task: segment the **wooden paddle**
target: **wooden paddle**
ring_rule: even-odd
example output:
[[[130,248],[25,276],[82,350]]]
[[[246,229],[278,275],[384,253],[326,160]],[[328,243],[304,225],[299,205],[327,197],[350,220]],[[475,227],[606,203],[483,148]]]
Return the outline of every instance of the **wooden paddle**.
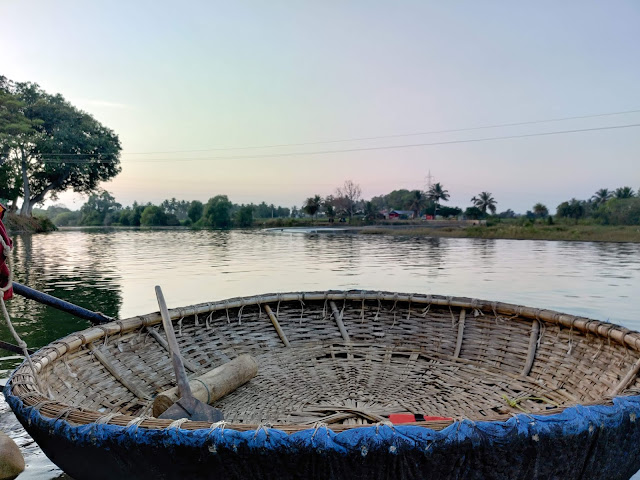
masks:
[[[178,420],[185,418],[194,421],[217,422],[223,420],[223,415],[221,411],[196,399],[193,395],[189,383],[184,366],[184,364],[175,335],[173,327],[163,294],[160,286],[156,286],[155,291],[162,318],[164,330],[168,341],[169,349],[180,395],[181,398],[157,418]]]
[[[80,318],[86,319],[95,325],[107,323],[115,320],[101,313],[88,310],[84,308],[50,295],[31,288],[14,281],[13,288],[14,293],[65,312]]]
[[[16,294],[54,308],[63,311],[72,315],[90,321],[93,325],[106,323],[115,320],[101,313],[88,310],[84,308],[50,295],[31,288],[14,281],[13,284],[13,292]],[[5,350],[22,355],[23,353],[22,348],[7,342],[0,341],[0,349]],[[35,350],[28,350],[28,354],[33,354]]]

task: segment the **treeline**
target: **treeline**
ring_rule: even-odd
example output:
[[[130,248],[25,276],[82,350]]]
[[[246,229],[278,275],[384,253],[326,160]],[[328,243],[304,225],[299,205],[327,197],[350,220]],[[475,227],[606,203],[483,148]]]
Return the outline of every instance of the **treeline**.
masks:
[[[318,195],[307,198],[303,205],[303,211],[311,216],[324,215],[330,219],[348,216],[350,221],[354,215],[358,215],[360,220],[369,222],[386,218],[390,212],[396,211],[401,213],[400,218],[426,219],[437,218],[456,218],[475,219],[486,218],[489,212],[495,215],[497,203],[490,192],[482,192],[471,199],[472,205],[464,210],[458,207],[443,206],[442,202],[448,201],[450,197],[449,193],[440,182],[430,186],[426,191],[401,189],[393,191],[387,194],[374,197],[368,201],[361,198],[361,191],[359,186],[348,179],[344,185],[336,189],[335,194],[323,198]]]
[[[607,225],[640,225],[640,189],[637,193],[630,187],[626,186],[612,190],[605,188],[598,190],[591,198],[584,200],[573,198],[560,204],[557,208],[556,217],[560,218],[573,219],[576,223],[581,220],[585,220]]]
[[[196,200],[192,201],[168,199],[157,205],[151,203],[141,204],[136,202],[131,206],[124,207],[106,190],[91,195],[78,212],[59,206],[52,206],[44,210],[35,209],[34,213],[50,218],[56,226],[185,226],[223,228],[252,226],[255,219],[278,218],[288,218],[292,214],[289,208],[262,203],[258,204],[239,205],[231,202],[226,195],[218,195],[209,199],[206,203]]]
[[[72,211],[64,207],[52,206],[45,210],[34,210],[38,214],[48,217],[57,226],[186,226],[216,228],[249,227],[256,225],[290,226],[295,223],[294,219],[307,216],[307,222],[320,218],[331,223],[335,218],[353,223],[374,223],[382,220],[393,210],[403,212],[402,218],[439,218],[484,219],[495,221],[515,219],[521,222],[553,221],[583,222],[610,225],[640,225],[640,195],[629,187],[621,187],[614,190],[600,189],[588,200],[571,199],[558,205],[554,217],[543,203],[537,203],[522,216],[510,209],[497,213],[497,202],[490,192],[483,191],[470,199],[471,206],[464,209],[440,204],[449,200],[449,192],[438,182],[427,191],[401,189],[366,200],[362,199],[360,187],[349,180],[331,195],[324,197],[317,195],[307,198],[300,209],[295,206],[291,208],[265,204],[234,204],[224,195],[218,195],[205,202],[168,199],[157,205],[150,203],[142,204],[135,202],[132,206],[122,207],[108,191],[102,191],[90,195],[86,203],[77,211]]]

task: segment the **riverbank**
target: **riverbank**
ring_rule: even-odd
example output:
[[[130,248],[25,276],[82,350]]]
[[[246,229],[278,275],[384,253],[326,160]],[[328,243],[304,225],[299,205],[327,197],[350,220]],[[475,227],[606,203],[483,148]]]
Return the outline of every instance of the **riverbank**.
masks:
[[[9,234],[12,235],[18,233],[43,233],[57,230],[57,228],[47,217],[23,217],[15,214],[7,213],[4,218],[3,222]]]
[[[509,224],[505,225],[456,227],[443,227],[439,228],[416,226],[374,226],[357,229],[357,234],[432,237],[478,238],[497,239],[544,240],[640,243],[640,226],[571,225],[567,224],[546,225],[540,224],[522,226]]]

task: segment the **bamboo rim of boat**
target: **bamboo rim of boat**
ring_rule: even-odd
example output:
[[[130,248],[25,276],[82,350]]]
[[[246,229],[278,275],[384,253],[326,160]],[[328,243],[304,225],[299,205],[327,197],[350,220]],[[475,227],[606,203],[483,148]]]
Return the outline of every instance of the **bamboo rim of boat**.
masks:
[[[411,314],[411,306],[455,308],[472,313],[488,314],[505,321],[515,318],[531,320],[533,325],[541,323],[559,327],[622,346],[627,356],[629,350],[640,354],[640,333],[614,324],[545,309],[460,297],[449,297],[437,295],[411,294],[357,290],[353,291],[298,292],[260,295],[203,303],[181,308],[169,309],[172,320],[224,311],[243,308],[250,305],[261,307],[289,302],[323,302],[337,301],[362,302],[364,312],[365,302],[398,302],[408,304]],[[187,421],[174,422],[151,417],[101,412],[84,408],[53,400],[39,391],[30,369],[24,363],[15,370],[7,384],[8,393],[19,398],[25,406],[32,407],[45,417],[66,421],[74,425],[100,423],[127,428],[133,426],[137,428],[164,429],[177,426],[186,430],[226,428],[242,431],[255,430],[266,425],[255,423],[229,423],[215,424]],[[119,335],[160,324],[162,319],[158,312],[116,321],[71,334],[44,347],[31,356],[37,374],[58,361],[64,361],[64,357],[84,347],[88,348],[115,335]],[[636,394],[635,389],[630,389],[640,370],[640,358],[636,358],[625,371],[618,372],[619,381],[601,400],[580,402],[579,405],[611,405],[613,397],[623,394]],[[410,422],[405,424],[441,430],[462,418],[448,420]],[[281,424],[275,423],[267,426],[289,433],[293,433],[311,428],[309,424]],[[513,417],[513,413],[464,418],[473,421],[503,421]],[[572,404],[534,413],[538,415],[550,415],[561,413]],[[339,432],[364,426],[356,425],[331,424],[331,430]],[[529,344],[526,363],[530,364],[536,353],[533,339]],[[456,348],[459,352],[463,334],[459,331]],[[344,325],[338,325],[344,338],[347,333],[343,331]],[[464,365],[464,359],[453,359]],[[282,331],[277,333],[282,340]]]

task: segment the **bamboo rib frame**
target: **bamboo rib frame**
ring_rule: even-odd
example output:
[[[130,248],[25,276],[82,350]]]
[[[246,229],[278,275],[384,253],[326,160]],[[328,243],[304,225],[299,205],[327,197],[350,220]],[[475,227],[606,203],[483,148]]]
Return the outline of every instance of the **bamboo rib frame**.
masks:
[[[260,295],[201,304],[170,311],[182,353],[195,371],[194,377],[244,353],[251,353],[259,363],[259,376],[214,404],[225,413],[226,428],[251,431],[264,423],[291,433],[323,423],[338,431],[383,421],[390,413],[408,413],[475,420],[501,420],[523,411],[550,415],[572,405],[608,404],[613,396],[637,393],[640,368],[640,334],[615,325],[547,310],[459,297],[363,291],[329,291]],[[153,396],[173,385],[174,379],[168,354],[151,330],[162,321],[158,312],[90,328],[54,342],[32,355],[34,366],[45,392],[39,391],[31,370],[22,364],[11,378],[12,393],[50,418],[63,418],[75,425],[100,421],[115,425],[162,429],[172,422],[149,417]],[[453,420],[414,423],[438,430],[451,424]],[[182,429],[212,428],[209,423],[184,422]]]

